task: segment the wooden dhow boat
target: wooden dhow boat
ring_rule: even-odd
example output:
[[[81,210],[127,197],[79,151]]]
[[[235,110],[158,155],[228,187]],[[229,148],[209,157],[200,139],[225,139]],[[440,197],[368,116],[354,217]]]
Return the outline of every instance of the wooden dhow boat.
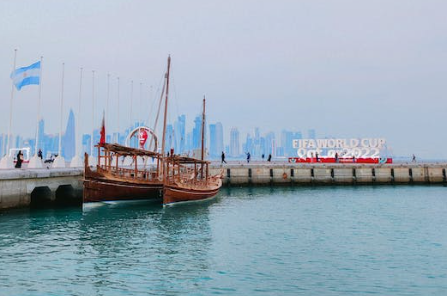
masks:
[[[170,205],[181,202],[187,202],[203,200],[211,198],[217,195],[222,185],[222,172],[217,175],[209,175],[209,166],[210,162],[204,160],[204,139],[205,117],[205,97],[203,103],[202,126],[201,159],[192,158],[172,155],[168,157],[163,158],[164,166],[163,205]]]
[[[101,143],[95,146],[98,150],[98,156],[96,170],[91,169],[88,162],[88,154],[85,154],[85,166],[84,185],[83,202],[117,201],[122,200],[161,199],[163,184],[163,179],[160,168],[160,154],[151,151],[123,146],[116,144]],[[153,160],[151,165],[142,168],[138,166],[138,158],[143,158]],[[122,160],[127,157],[129,157],[133,160],[131,165],[124,166]]]
[[[154,131],[156,128],[166,84],[168,80],[168,74],[166,74],[165,81],[160,99],[160,104],[153,130],[145,127],[138,127],[130,133],[126,141],[130,146],[130,139],[134,134],[138,133],[140,148],[134,148],[117,144],[105,143],[106,136],[104,118],[102,124],[100,142],[95,146],[98,150],[97,164],[95,169],[89,166],[88,154],[85,154],[85,162],[83,203],[91,202],[110,201],[153,199],[161,199],[163,191],[162,155],[157,152],[157,138]],[[153,135],[150,140],[149,149],[154,143],[153,151],[144,148],[148,135],[147,132]],[[151,162],[147,167],[146,165],[150,158]],[[138,161],[144,159],[143,165]],[[129,159],[130,157],[132,162],[124,162]]]
[[[165,176],[163,188],[163,205],[170,205],[181,202],[197,201],[211,198],[217,195],[222,184],[221,175],[209,175],[209,167],[210,162],[186,157],[173,156],[165,159],[167,170]]]

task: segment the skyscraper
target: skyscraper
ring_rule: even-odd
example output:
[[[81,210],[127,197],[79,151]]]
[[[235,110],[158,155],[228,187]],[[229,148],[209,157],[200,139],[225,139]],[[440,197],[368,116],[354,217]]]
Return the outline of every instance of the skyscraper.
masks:
[[[241,155],[240,150],[240,135],[238,129],[235,127],[233,127],[230,132],[230,146],[229,153],[231,157],[238,157]]]
[[[194,121],[194,127],[192,133],[193,140],[192,143],[192,149],[197,149],[201,147],[201,132],[202,118],[201,116],[197,116]]]
[[[266,155],[267,156],[270,154],[272,154],[272,156],[275,156],[276,150],[275,134],[274,132],[270,132],[266,134],[265,141],[264,152]]]
[[[72,109],[70,109],[69,118],[68,117],[67,127],[65,133],[62,138],[62,155],[64,158],[69,160],[73,158],[76,152],[75,147],[75,119],[74,114]]]
[[[186,149],[185,145],[186,143],[186,116],[184,115],[180,115],[182,116],[179,116],[175,124],[175,147],[176,153],[180,154],[184,152]]]
[[[223,140],[223,128],[221,123],[217,122],[216,124],[210,124],[209,126],[210,132],[210,141],[209,148],[210,156],[213,158],[217,158],[220,156],[224,149]]]
[[[172,124],[168,124],[166,127],[166,136],[165,134],[166,142],[166,153],[168,150],[169,152],[171,148],[175,148],[174,145],[175,141],[174,136],[174,131],[173,126]],[[177,153],[177,151],[173,152],[176,153]]]

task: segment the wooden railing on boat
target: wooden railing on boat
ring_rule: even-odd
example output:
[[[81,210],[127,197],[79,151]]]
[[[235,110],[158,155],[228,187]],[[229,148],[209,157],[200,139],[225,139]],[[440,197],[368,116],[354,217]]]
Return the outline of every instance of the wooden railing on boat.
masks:
[[[210,162],[200,160],[193,158],[178,156],[165,158],[166,168],[164,176],[165,184],[182,184],[195,187],[205,187],[209,185],[218,181],[222,177],[218,176],[209,176],[209,167]]]
[[[97,168],[98,172],[105,173],[117,178],[122,179],[145,181],[155,181],[157,180],[161,182],[160,178],[160,161],[161,155],[155,152],[123,146],[122,145],[105,143],[103,144],[99,144],[95,146],[98,150],[97,163],[98,163]],[[148,158],[156,159],[156,165],[148,169],[138,169],[138,157],[145,158],[145,163]],[[122,167],[122,161],[120,164],[120,158],[131,157],[133,162],[127,167]]]

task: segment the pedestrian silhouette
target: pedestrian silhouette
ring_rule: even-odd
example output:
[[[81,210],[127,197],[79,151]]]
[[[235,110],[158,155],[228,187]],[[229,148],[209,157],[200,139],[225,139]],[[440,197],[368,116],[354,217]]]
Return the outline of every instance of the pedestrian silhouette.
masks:
[[[222,163],[227,163],[225,160],[225,154],[222,150],[221,159],[221,163],[224,164]]]
[[[270,153],[267,160],[269,162],[271,162],[272,155]]]
[[[251,156],[249,152],[247,152],[247,163],[249,163],[250,162],[250,158]]]
[[[21,168],[21,167],[23,160],[23,155],[20,149],[17,155],[17,159],[16,163],[15,168]]]

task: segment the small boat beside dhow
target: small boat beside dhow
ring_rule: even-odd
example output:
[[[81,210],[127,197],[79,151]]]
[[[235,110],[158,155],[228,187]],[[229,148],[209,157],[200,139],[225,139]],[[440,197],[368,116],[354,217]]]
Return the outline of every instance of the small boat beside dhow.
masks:
[[[210,162],[204,160],[204,140],[205,118],[205,97],[203,103],[202,123],[201,132],[201,159],[192,158],[188,157],[176,156],[167,157],[163,158],[164,179],[163,196],[163,205],[171,205],[176,203],[205,200],[213,197],[217,195],[222,185],[222,173],[215,175],[209,175],[209,166]]]
[[[167,171],[164,181],[163,194],[163,205],[171,205],[175,203],[183,202],[204,200],[213,197],[217,195],[222,185],[222,178],[221,174],[217,175],[210,175],[208,167],[211,162],[185,157],[173,156],[165,159]]]

